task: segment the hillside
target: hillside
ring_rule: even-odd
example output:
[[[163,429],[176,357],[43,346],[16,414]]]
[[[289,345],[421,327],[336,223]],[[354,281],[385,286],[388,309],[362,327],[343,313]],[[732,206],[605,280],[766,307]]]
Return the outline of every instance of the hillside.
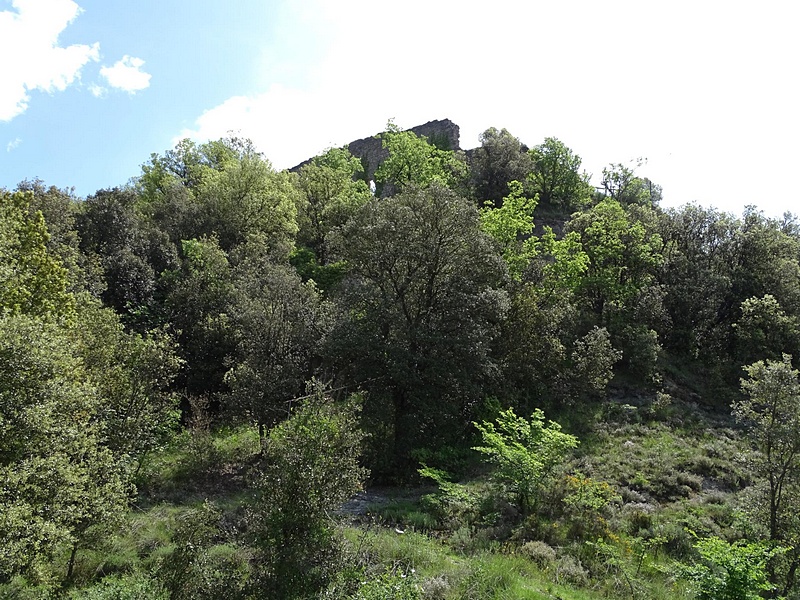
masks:
[[[80,198],[36,180],[0,194],[0,598],[401,598],[797,598],[796,502],[800,488],[800,377],[795,367],[800,335],[800,229],[793,216],[773,220],[751,208],[740,217],[693,205],[667,210],[659,205],[665,191],[627,164],[609,164],[600,189],[590,186],[578,154],[553,137],[530,147],[505,130],[487,129],[474,151],[460,151],[457,126],[446,119],[404,131],[390,123],[384,133],[324,153],[289,171],[275,171],[249,140],[233,137],[200,144],[187,140],[149,159],[132,183]]]

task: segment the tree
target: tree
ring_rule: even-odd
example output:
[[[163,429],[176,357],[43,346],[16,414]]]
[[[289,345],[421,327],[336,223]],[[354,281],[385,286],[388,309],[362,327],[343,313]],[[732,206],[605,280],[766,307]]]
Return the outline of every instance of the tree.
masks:
[[[272,244],[288,255],[297,232],[297,208],[300,198],[290,173],[276,172],[250,140],[236,137],[229,137],[199,145],[184,139],[163,156],[156,154],[142,167],[143,173],[137,182],[142,212],[149,215],[167,231],[175,245],[186,239],[215,236],[224,250],[228,251],[254,233],[267,233]]]
[[[34,217],[38,211],[43,215],[49,235],[47,250],[52,256],[57,257],[67,271],[70,291],[75,293],[87,290],[98,297],[102,291],[102,274],[98,266],[80,251],[76,219],[81,203],[72,189],[60,189],[53,186],[48,187],[39,179],[23,181],[17,185],[16,192],[30,192],[32,196],[28,208],[29,216]]]
[[[250,141],[237,138],[228,138],[206,144],[201,147],[206,156],[211,155],[213,167],[204,170],[196,195],[201,208],[201,228],[194,236],[216,236],[222,249],[227,251],[246,240],[250,234],[264,233],[274,248],[281,249],[288,255],[297,233],[297,208],[300,199],[289,172],[275,172],[269,162],[258,152]]]
[[[662,260],[662,241],[659,235],[650,228],[630,210],[626,210],[619,202],[607,197],[589,210],[575,215],[568,225],[569,230],[579,233],[582,246],[589,259],[588,270],[581,282],[577,293],[584,298],[603,324],[609,316],[608,311],[611,307],[621,308],[635,299],[641,290],[655,281],[655,273]]]
[[[520,280],[525,269],[537,253],[537,240],[532,235],[534,224],[532,216],[536,205],[536,200],[523,196],[523,185],[517,181],[512,181],[507,185],[511,190],[508,196],[504,198],[501,207],[496,207],[488,200],[486,206],[480,210],[481,228],[498,242],[503,257],[507,264],[512,278],[516,280]]]
[[[579,442],[576,437],[562,432],[559,423],[550,420],[546,426],[544,414],[540,409],[535,409],[529,420],[517,416],[512,409],[507,409],[498,416],[496,424],[491,422],[473,423],[482,436],[484,445],[472,448],[487,456],[489,461],[496,467],[496,478],[502,485],[507,486],[514,495],[523,516],[535,511],[541,491],[547,479],[558,465],[563,462],[567,451],[577,447]]]
[[[741,381],[742,389],[748,396],[733,404],[733,413],[738,420],[748,426],[750,439],[756,451],[751,459],[764,487],[765,508],[769,541],[785,543],[794,548],[788,554],[788,567],[784,579],[783,596],[794,586],[795,573],[800,565],[800,553],[795,549],[800,541],[800,525],[796,518],[796,499],[800,489],[800,374],[791,366],[791,356],[784,354],[781,361],[759,361],[745,367],[748,378]]]
[[[657,206],[662,197],[662,188],[646,178],[640,178],[635,173],[635,169],[640,167],[647,163],[645,159],[640,158],[635,161],[635,168],[630,168],[620,163],[614,163],[603,169],[603,175],[602,184],[607,195],[624,205],[638,204],[646,206]]]
[[[768,548],[762,543],[741,543],[731,544],[717,537],[711,537],[698,540],[694,547],[699,553],[701,561],[690,566],[684,566],[680,571],[697,585],[697,600],[760,600],[762,592],[775,589],[767,580],[766,564],[774,556],[786,551],[786,548]]]
[[[69,318],[74,314],[74,297],[67,291],[68,285],[67,272],[58,258],[52,255],[47,248],[50,237],[42,214],[38,211],[31,214],[30,207],[33,197],[32,192],[20,192],[10,193],[0,190],[0,313],[32,315],[50,319]]]
[[[528,153],[533,164],[533,169],[528,177],[534,193],[538,194],[540,202],[549,205],[559,206],[568,209],[579,209],[588,204],[593,189],[588,182],[589,176],[584,172],[580,173],[581,158],[559,140],[555,138],[549,137],[541,144],[531,149]]]
[[[479,201],[490,201],[496,206],[500,206],[505,196],[509,195],[512,191],[509,183],[513,181],[523,182],[532,170],[533,164],[527,147],[505,129],[499,130],[492,127],[482,133],[480,137],[481,145],[473,151],[470,160],[473,185],[475,189],[475,195]]]
[[[796,354],[798,350],[798,331],[800,331],[800,322],[797,316],[790,316],[784,311],[773,295],[767,294],[760,298],[747,298],[741,305],[741,317],[733,326],[737,344],[736,359],[741,363],[750,363],[759,358],[777,360],[784,354]]]
[[[363,180],[353,178],[363,170],[360,161],[354,157],[345,149],[334,148],[315,158],[299,170],[297,184],[304,198],[299,213],[300,228],[297,240],[311,249],[323,265],[326,261],[324,240],[328,232],[333,228],[344,224],[353,213],[365,203],[371,196],[368,186]]]
[[[330,303],[323,301],[313,281],[304,283],[291,267],[268,260],[266,244],[260,238],[253,238],[233,252],[233,284],[236,289],[230,311],[231,326],[236,331],[237,345],[233,358],[235,362],[224,378],[231,391],[226,404],[235,416],[258,424],[262,437],[270,426],[286,417],[289,400],[303,395],[306,382],[311,379],[321,360],[321,347],[331,323]]]
[[[154,325],[142,317],[155,310],[155,304],[162,300],[160,286],[160,273],[177,268],[178,262],[177,249],[165,233],[161,231],[140,211],[139,200],[133,189],[114,188],[109,190],[100,190],[82,203],[76,221],[77,230],[80,237],[80,249],[91,262],[97,262],[102,266],[105,288],[100,295],[106,305],[110,306],[129,323],[144,331]]]
[[[187,363],[179,381],[189,394],[197,396],[225,391],[224,376],[229,367],[226,363],[233,354],[236,346],[235,332],[230,321],[230,314],[236,295],[231,269],[227,253],[221,249],[215,238],[184,240],[182,247],[182,264],[180,269],[166,274],[168,289],[165,306],[168,322],[176,329],[182,357]]]
[[[465,179],[467,170],[465,162],[452,151],[440,149],[429,143],[424,136],[418,136],[411,131],[401,131],[397,126],[390,122],[381,137],[383,145],[388,151],[389,155],[378,168],[375,174],[376,181],[384,187],[383,194],[398,192],[410,186],[427,187],[435,182],[454,189]]]
[[[342,315],[327,350],[342,375],[369,389],[365,414],[378,416],[386,423],[395,461],[404,462],[414,446],[439,444],[462,436],[482,384],[495,370],[488,350],[505,311],[506,295],[499,289],[507,275],[504,264],[496,253],[491,239],[479,229],[478,213],[474,205],[437,183],[426,189],[411,188],[393,198],[373,199],[342,228],[331,235],[334,255],[347,261],[350,271],[338,300]]]
[[[86,376],[102,398],[97,410],[97,417],[102,426],[104,444],[122,461],[129,461],[139,468],[149,453],[165,444],[177,427],[180,416],[177,397],[170,387],[183,364],[178,357],[176,345],[170,336],[162,330],[152,330],[143,335],[125,330],[118,316],[111,309],[101,307],[98,301],[83,296],[78,304],[76,326],[72,332],[76,352],[81,358],[85,368]]]
[[[94,526],[112,524],[125,510],[130,492],[123,467],[102,443],[102,424],[98,417],[101,400],[86,377],[82,362],[75,352],[72,338],[59,326],[27,315],[0,316],[0,583],[16,574],[25,572],[34,579],[45,576],[41,567],[51,560],[58,549],[73,548],[66,575],[70,576],[76,551]]]
[[[771,540],[780,540],[785,532],[782,528],[783,506],[787,490],[798,481],[800,474],[800,383],[797,370],[792,368],[790,355],[784,355],[781,361],[759,361],[745,367],[748,378],[742,379],[741,386],[747,397],[733,404],[734,414],[738,420],[748,425],[751,439],[759,454],[754,457],[758,471],[766,480],[769,491],[769,535]]]

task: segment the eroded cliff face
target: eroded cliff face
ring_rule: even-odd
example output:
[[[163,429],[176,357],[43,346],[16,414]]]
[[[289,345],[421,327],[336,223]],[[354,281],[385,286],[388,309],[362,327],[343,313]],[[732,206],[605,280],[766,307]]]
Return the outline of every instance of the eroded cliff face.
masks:
[[[453,150],[460,150],[460,127],[449,119],[433,120],[408,130],[418,135],[426,137],[428,142],[442,149]],[[378,167],[388,156],[388,151],[382,147],[382,143],[377,133],[376,135],[351,142],[346,146],[352,155],[360,159],[365,170],[365,177],[367,181],[374,179],[374,174]],[[309,159],[289,170],[294,172],[312,159]]]

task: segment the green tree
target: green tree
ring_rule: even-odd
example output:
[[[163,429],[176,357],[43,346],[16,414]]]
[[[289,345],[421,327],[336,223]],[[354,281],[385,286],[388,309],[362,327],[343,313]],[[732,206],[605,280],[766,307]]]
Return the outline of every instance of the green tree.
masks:
[[[185,360],[186,366],[178,380],[179,385],[195,396],[218,393],[226,389],[224,376],[230,366],[226,363],[234,353],[236,346],[235,331],[231,323],[230,314],[236,298],[236,290],[227,253],[221,248],[215,238],[184,240],[182,247],[182,264],[180,269],[167,274],[168,286],[165,307],[167,321],[175,328],[181,352],[181,358]]]
[[[346,260],[351,273],[338,300],[343,315],[330,339],[328,350],[341,375],[362,384],[369,392],[365,414],[384,418],[396,461],[407,461],[411,449],[422,444],[431,445],[459,438],[467,425],[472,407],[480,396],[481,385],[493,374],[495,368],[488,350],[505,311],[506,295],[499,289],[507,275],[504,264],[495,251],[491,239],[479,229],[478,211],[473,205],[437,183],[426,189],[413,188],[393,198],[371,200],[352,220],[331,237],[336,256]]]
[[[798,371],[792,367],[790,355],[784,355],[781,361],[759,361],[744,368],[748,378],[741,381],[742,389],[748,395],[733,405],[734,414],[738,420],[748,425],[750,438],[758,452],[754,457],[758,473],[766,480],[768,486],[769,510],[769,535],[771,540],[782,540],[784,533],[781,521],[786,518],[784,504],[788,491],[797,483],[800,475],[800,384]]]
[[[344,149],[332,148],[305,165],[299,170],[297,184],[304,198],[300,208],[298,241],[311,249],[323,265],[326,261],[324,240],[327,234],[331,229],[345,223],[356,210],[365,204],[371,195],[366,183],[360,179],[353,179],[363,170],[360,161]]]
[[[763,505],[756,509],[757,516],[764,515],[769,540],[792,547],[787,552],[786,571],[780,576],[783,580],[782,595],[787,595],[794,586],[796,572],[800,564],[800,552],[796,549],[800,538],[800,524],[796,518],[797,510],[796,500],[800,491],[800,374],[792,367],[790,355],[784,355],[781,361],[759,361],[746,367],[747,378],[740,381],[746,396],[733,404],[733,413],[737,419],[748,427],[748,433],[755,450],[751,458],[757,476],[756,495],[763,497]]]
[[[110,309],[101,307],[97,301],[83,297],[79,303],[76,327],[71,332],[75,341],[75,350],[81,356],[86,372],[86,376],[102,398],[97,411],[101,423],[104,442],[121,460],[130,460],[138,469],[149,453],[163,445],[174,433],[179,421],[178,399],[170,387],[182,366],[173,339],[162,330],[152,330],[143,335],[125,330],[118,316]]]
[[[741,317],[733,326],[737,342],[736,361],[742,363],[751,363],[758,359],[768,359],[777,360],[784,354],[796,354],[798,350],[800,323],[797,316],[787,315],[773,295],[767,294],[760,298],[747,298],[741,305]]]
[[[656,269],[662,262],[662,241],[659,235],[646,226],[632,211],[628,211],[617,201],[606,198],[588,211],[576,214],[569,224],[569,230],[577,232],[580,236],[582,247],[589,259],[588,270],[580,285],[578,293],[587,300],[592,310],[603,321],[607,318],[610,306],[623,307],[634,299],[644,287],[654,283]]]
[[[785,548],[769,548],[761,543],[741,543],[731,544],[717,537],[710,537],[698,540],[694,547],[700,555],[700,561],[690,566],[684,566],[681,570],[682,574],[692,581],[696,587],[696,596],[698,600],[760,600],[763,592],[773,590],[774,586],[767,581],[766,564],[772,557],[785,551]]]
[[[35,580],[47,577],[45,568],[57,551],[72,548],[72,554],[66,569],[69,577],[77,550],[94,528],[111,524],[123,514],[130,492],[123,468],[110,451],[102,445],[102,424],[98,417],[102,400],[88,380],[82,362],[75,352],[72,338],[59,326],[26,315],[0,316],[0,583],[22,572]]]
[[[531,149],[529,155],[534,167],[528,178],[533,192],[538,194],[540,201],[545,204],[558,206],[572,210],[581,208],[588,204],[593,190],[588,182],[589,176],[584,172],[580,172],[581,158],[559,140],[555,138],[549,137],[541,144]]]
[[[736,251],[739,223],[732,215],[694,205],[688,205],[678,209],[669,209],[663,213],[658,230],[664,245],[664,261],[658,272],[658,280],[665,290],[664,305],[670,320],[670,326],[663,340],[670,349],[690,358],[704,358],[709,363],[719,362],[726,356],[728,344],[725,330],[734,318],[731,312],[733,273],[737,260]]]
[[[381,137],[384,148],[388,150],[389,155],[378,168],[375,174],[376,181],[383,186],[383,194],[401,191],[409,186],[426,187],[435,182],[453,189],[458,188],[467,175],[467,169],[465,161],[450,150],[442,150],[429,143],[425,137],[418,136],[410,131],[401,131],[397,126],[390,122]]]
[[[67,272],[59,259],[48,251],[49,235],[42,213],[38,211],[32,214],[30,208],[33,198],[32,192],[21,192],[9,193],[0,189],[0,313],[23,314],[38,316],[44,318],[70,318],[74,313],[74,298],[68,291]]]
[[[536,510],[540,495],[547,480],[557,466],[565,461],[566,452],[578,446],[579,441],[576,437],[561,431],[561,425],[551,420],[545,425],[544,413],[539,409],[534,410],[530,420],[517,416],[511,408],[501,412],[497,419],[496,424],[491,422],[473,423],[482,436],[483,445],[472,448],[487,456],[489,461],[496,467],[496,479],[512,493],[523,515],[527,515]]]
[[[213,156],[213,168],[205,169],[196,193],[201,209],[201,229],[194,236],[217,236],[221,247],[227,251],[246,240],[250,234],[265,234],[275,249],[281,249],[287,255],[293,245],[297,229],[297,207],[300,199],[289,173],[275,171],[267,160],[255,150],[251,141],[237,138],[230,138],[202,145],[203,154]]]
[[[480,210],[481,229],[498,242],[503,258],[507,264],[511,275],[516,280],[520,280],[524,271],[537,253],[537,240],[532,235],[534,224],[532,216],[537,200],[523,196],[523,185],[516,180],[508,183],[511,192],[503,199],[502,206],[496,207],[488,200],[485,207]]]
[[[635,167],[631,168],[619,163],[614,163],[603,169],[603,174],[602,184],[606,194],[625,206],[635,204],[649,206],[657,206],[662,196],[662,188],[646,178],[637,177],[634,170],[644,165],[646,161],[641,158],[635,161]]]
[[[186,239],[215,236],[224,250],[228,251],[252,234],[262,233],[267,235],[274,247],[289,255],[297,230],[297,208],[301,198],[290,173],[276,172],[249,139],[229,137],[199,145],[185,139],[161,156],[155,153],[142,168],[142,174],[137,182],[141,211],[149,216],[165,230],[176,245]]]
[[[34,217],[37,212],[42,212],[49,235],[47,246],[48,252],[59,260],[68,271],[69,291],[75,293],[86,290],[96,296],[100,295],[103,286],[101,268],[81,252],[76,219],[82,202],[75,195],[73,189],[60,189],[53,186],[48,187],[39,179],[21,181],[15,190],[19,192],[30,192],[32,196],[28,209],[30,216]]]
[[[304,283],[291,267],[268,260],[268,249],[261,239],[253,238],[233,253],[233,284],[236,289],[230,311],[231,327],[236,331],[237,347],[233,356],[234,364],[225,376],[230,392],[226,405],[236,416],[258,424],[262,437],[269,427],[286,416],[288,401],[303,395],[306,381],[310,380],[321,360],[321,347],[331,325],[331,309],[329,303],[323,301],[313,282]]]
[[[116,188],[109,190],[101,190],[89,197],[81,205],[76,224],[80,239],[80,248],[89,261],[98,264],[102,267],[105,288],[100,295],[105,304],[112,307],[125,318],[125,322],[143,331],[159,323],[153,323],[153,314],[158,312],[156,305],[163,301],[160,274],[178,267],[177,250],[166,233],[158,229],[150,219],[140,211],[139,200],[134,190]]]

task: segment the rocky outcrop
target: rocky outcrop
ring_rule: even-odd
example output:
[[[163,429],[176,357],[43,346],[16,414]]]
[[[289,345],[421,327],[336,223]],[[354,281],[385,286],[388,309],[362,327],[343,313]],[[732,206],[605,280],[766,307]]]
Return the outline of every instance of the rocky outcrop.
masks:
[[[418,135],[426,137],[428,142],[442,149],[451,150],[460,150],[460,131],[459,126],[448,119],[433,120],[408,130]],[[388,156],[388,152],[382,145],[380,134],[351,142],[346,146],[352,155],[360,159],[365,171],[365,180],[374,180],[374,174],[378,167]],[[289,170],[295,172],[312,159],[309,159]]]

